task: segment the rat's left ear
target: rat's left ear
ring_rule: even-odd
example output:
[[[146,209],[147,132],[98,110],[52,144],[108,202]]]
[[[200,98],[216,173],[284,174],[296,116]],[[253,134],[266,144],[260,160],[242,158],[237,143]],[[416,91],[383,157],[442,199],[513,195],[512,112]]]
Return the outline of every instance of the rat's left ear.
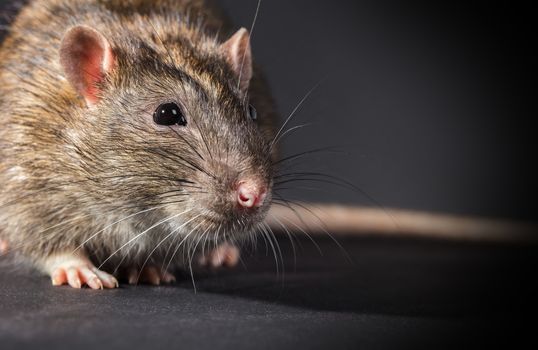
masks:
[[[233,70],[237,75],[239,88],[243,93],[247,92],[250,80],[252,76],[252,59],[249,33],[245,28],[241,28],[231,37],[227,41],[221,45],[222,52],[227,61],[231,66]]]
[[[92,28],[85,26],[76,26],[67,31],[61,42],[60,53],[60,62],[68,80],[71,84],[84,98],[89,106],[98,102],[99,96],[98,83],[102,81],[106,73],[113,69],[115,62],[114,56],[108,41],[102,34]]]

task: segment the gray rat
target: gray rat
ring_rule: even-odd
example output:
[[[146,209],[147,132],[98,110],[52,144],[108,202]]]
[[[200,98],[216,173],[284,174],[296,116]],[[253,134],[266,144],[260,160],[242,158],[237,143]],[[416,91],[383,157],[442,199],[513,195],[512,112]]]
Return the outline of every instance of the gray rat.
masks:
[[[0,51],[0,201],[0,249],[7,249],[6,243],[50,276],[54,285],[68,284],[73,287],[112,288],[119,286],[114,275],[125,276],[132,284],[138,280],[155,284],[173,281],[172,269],[190,265],[195,252],[203,251],[200,263],[214,265],[237,263],[238,253],[235,243],[249,238],[264,219],[270,204],[274,170],[274,113],[273,103],[261,74],[253,66],[248,30],[241,29],[232,34],[225,18],[212,4],[201,0],[112,0],[51,0],[31,2],[24,7],[13,23]]]

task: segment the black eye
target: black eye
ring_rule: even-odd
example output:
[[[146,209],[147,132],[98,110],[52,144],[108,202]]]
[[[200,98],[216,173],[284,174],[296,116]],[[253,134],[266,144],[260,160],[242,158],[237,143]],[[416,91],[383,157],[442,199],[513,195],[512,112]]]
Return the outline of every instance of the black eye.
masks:
[[[168,126],[177,124],[181,126],[186,126],[187,122],[180,109],[178,105],[174,103],[166,103],[160,105],[156,110],[153,115],[153,119],[156,124],[160,125],[164,125]]]
[[[257,120],[257,112],[255,108],[250,104],[248,106],[248,113],[251,119],[253,120]]]

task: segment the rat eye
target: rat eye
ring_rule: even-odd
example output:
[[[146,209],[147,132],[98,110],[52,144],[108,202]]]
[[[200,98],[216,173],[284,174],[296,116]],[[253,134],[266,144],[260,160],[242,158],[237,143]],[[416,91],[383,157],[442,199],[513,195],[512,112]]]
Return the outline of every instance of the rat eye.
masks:
[[[257,112],[255,108],[250,104],[248,106],[248,113],[250,118],[255,121],[256,119],[257,121]]]
[[[156,124],[160,125],[164,125],[168,126],[177,124],[181,126],[186,126],[187,122],[180,109],[178,105],[174,103],[166,103],[160,105],[155,111],[153,115],[153,119]]]

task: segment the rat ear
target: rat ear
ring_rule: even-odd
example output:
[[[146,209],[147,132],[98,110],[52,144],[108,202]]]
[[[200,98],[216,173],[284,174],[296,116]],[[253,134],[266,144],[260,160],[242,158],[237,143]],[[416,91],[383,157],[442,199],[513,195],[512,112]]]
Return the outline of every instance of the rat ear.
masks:
[[[221,49],[228,63],[236,74],[238,78],[238,85],[242,92],[247,93],[249,82],[252,76],[252,59],[249,33],[245,28],[241,28],[231,37],[227,41],[221,45]]]
[[[88,105],[92,105],[98,102],[98,98],[99,91],[96,84],[102,81],[106,73],[110,71],[114,66],[115,62],[114,56],[107,40],[101,33],[87,26],[76,26],[67,31],[61,42],[60,53],[60,62],[69,82],[85,99]]]

